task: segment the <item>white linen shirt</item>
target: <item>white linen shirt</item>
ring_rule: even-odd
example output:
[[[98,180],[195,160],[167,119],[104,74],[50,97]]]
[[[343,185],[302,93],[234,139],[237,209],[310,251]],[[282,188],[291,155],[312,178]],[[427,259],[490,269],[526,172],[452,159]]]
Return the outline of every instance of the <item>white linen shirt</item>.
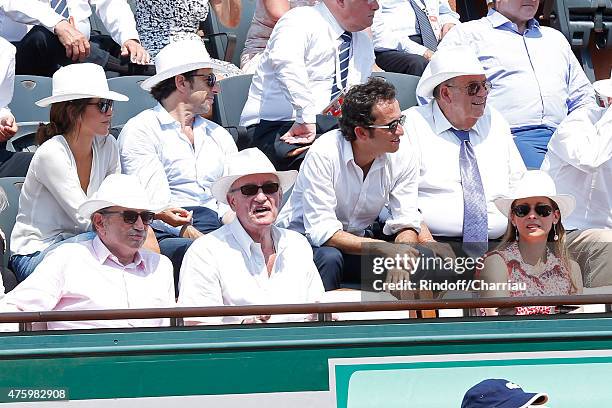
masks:
[[[420,34],[414,10],[409,0],[379,0],[380,8],[376,11],[372,27],[372,37],[375,51],[391,50],[404,51],[411,54],[423,55],[427,51],[427,47],[413,41],[408,37]],[[450,8],[447,0],[416,0],[418,5],[424,9],[429,17],[433,29],[439,41],[441,37],[441,29],[446,23],[459,24],[459,15]]]
[[[260,63],[254,75],[247,100],[241,115],[240,125],[247,126],[259,123],[261,119],[271,121],[286,121],[295,120],[300,123],[315,123],[315,118],[330,102],[334,74],[339,85],[340,77],[338,50],[344,31],[323,2],[311,7],[298,7],[290,10],[282,16],[276,24],[262,56]],[[353,33],[351,47],[347,80],[347,86],[365,82],[370,75],[374,60],[372,44],[368,34],[362,31]]]
[[[254,242],[236,218],[233,222],[196,240],[187,251],[182,264],[180,275],[178,306],[185,307],[260,305],[306,303],[318,302],[325,291],[318,271],[314,263],[312,250],[306,239],[296,232],[272,226],[272,235],[277,255],[269,275],[260,244]],[[186,322],[196,323],[219,324],[240,323],[243,318],[235,316],[204,318],[185,318]],[[272,316],[270,322],[304,320],[304,316],[292,315]]]
[[[451,130],[452,126],[438,106],[437,102],[433,101],[427,105],[410,108],[403,113],[407,116],[404,128],[406,134],[417,146],[420,165],[420,173],[418,205],[426,224],[434,236],[462,237],[463,231],[464,204],[459,161],[460,141]],[[495,206],[493,201],[495,197],[509,194],[510,189],[526,170],[524,163],[513,141],[508,124],[499,112],[487,106],[485,112],[468,134],[473,147],[482,181],[487,204],[488,222],[488,235],[490,239],[498,238],[505,232],[508,220]]]
[[[121,46],[129,39],[139,40],[135,19],[132,11],[126,0],[66,0],[70,15],[75,21],[77,29],[86,37],[90,37],[91,29],[89,18],[92,13],[92,6],[96,8],[96,13],[115,42]],[[2,0],[6,3],[2,10],[7,14],[3,18],[7,17],[20,23],[32,25],[40,24],[53,32],[56,24],[63,19],[49,7],[49,0]]]
[[[15,68],[15,56],[16,50],[14,46],[2,38],[0,38],[0,119],[12,114],[8,106],[12,99],[14,90]]]
[[[418,185],[418,162],[407,137],[402,137],[398,151],[394,153],[387,153],[375,158],[364,180],[363,170],[354,162],[352,144],[345,140],[340,130],[333,130],[323,135],[313,143],[303,162],[290,198],[283,208],[278,218],[277,225],[305,234],[313,246],[320,247],[338,231],[345,231],[358,236],[364,236],[365,229],[375,221],[386,205],[392,215],[386,220],[383,230],[384,234],[391,235],[408,228],[420,231],[421,218],[417,209]]]
[[[36,151],[32,159],[21,190],[19,201],[19,210],[11,236],[11,250],[14,254],[25,255],[41,251],[54,243],[84,232],[90,228],[90,220],[80,217],[77,213],[79,206],[96,192],[107,175],[120,172],[119,156],[116,142],[112,136],[101,136],[95,137],[92,147],[93,152],[92,165],[87,192],[82,191],[75,160],[66,140],[61,134],[43,143]]]
[[[85,310],[154,308],[167,308],[176,306],[175,301],[172,264],[167,257],[145,250],[138,250],[133,262],[123,266],[96,235],[94,239],[78,243],[69,243],[61,245],[49,253],[30,276],[0,301],[0,312],[80,311]],[[169,319],[154,319],[105,320],[95,321],[47,322],[47,328],[53,330],[68,329],[117,328],[165,326],[169,325]]]
[[[555,182],[558,194],[572,194],[576,200],[576,207],[572,213],[562,221],[566,229],[612,228],[612,109],[593,108],[574,111],[563,121],[548,143],[548,151],[542,164],[541,169],[548,172]]]
[[[123,173],[136,175],[147,192],[151,201],[160,207],[173,206],[177,207],[196,206],[203,206],[218,212],[221,217],[229,207],[216,201],[212,195],[211,187],[214,182],[225,174],[228,157],[237,152],[237,147],[231,135],[222,127],[197,115],[193,123],[194,145],[182,131],[181,125],[159,104],[152,108],[144,111],[128,121],[119,135],[120,156]],[[153,225],[178,237],[181,227],[173,227],[156,220]]]

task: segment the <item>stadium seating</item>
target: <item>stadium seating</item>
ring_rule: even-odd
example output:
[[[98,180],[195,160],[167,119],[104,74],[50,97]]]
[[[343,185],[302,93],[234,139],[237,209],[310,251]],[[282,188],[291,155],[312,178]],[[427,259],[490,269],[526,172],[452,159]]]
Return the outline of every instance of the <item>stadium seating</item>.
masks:
[[[252,74],[235,76],[225,79],[219,82],[220,86],[220,92],[215,98],[215,102],[213,108],[213,121],[226,128],[233,135],[239,150],[246,148],[245,144],[246,128],[239,126],[240,116],[247,99],[249,89],[252,79]]]
[[[381,77],[390,83],[393,84],[396,89],[396,97],[399,102],[401,111],[411,107],[417,105],[416,92],[416,87],[420,78],[416,76],[391,72],[376,72],[371,75],[377,77]]]
[[[3,261],[3,266],[7,266],[10,255],[10,236],[18,214],[20,189],[24,181],[24,177],[7,177],[3,178],[0,178],[0,186],[4,191],[8,200],[8,206],[0,212],[0,228],[4,233],[6,237],[5,250]]]
[[[115,101],[113,107],[113,116],[112,121],[113,127],[122,127],[131,118],[135,116],[139,113],[156,105],[155,99],[146,91],[140,87],[140,83],[148,77],[146,76],[125,76],[108,79],[108,83],[111,90],[127,95],[130,101],[125,102]]]
[[[52,80],[48,77],[29,75],[16,75],[15,80],[14,93],[13,98],[9,106],[18,123],[23,122],[49,121],[49,107],[42,108],[35,105],[35,101],[42,99],[51,95],[52,87]]]

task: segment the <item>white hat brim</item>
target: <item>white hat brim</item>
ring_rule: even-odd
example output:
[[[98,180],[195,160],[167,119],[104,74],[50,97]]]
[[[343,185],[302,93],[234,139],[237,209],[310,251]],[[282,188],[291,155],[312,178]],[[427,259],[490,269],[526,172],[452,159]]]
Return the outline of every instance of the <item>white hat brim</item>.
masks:
[[[435,74],[431,76],[427,77],[418,83],[417,87],[416,92],[419,97],[426,98],[432,98],[435,87],[448,80],[456,77],[470,75],[482,75],[485,73],[482,71],[478,72],[472,71],[454,71],[450,72],[443,72]]]
[[[151,205],[144,203],[130,203],[130,206],[121,205],[121,203],[115,203],[110,201],[104,200],[90,200],[83,203],[78,209],[78,213],[82,218],[88,219],[96,212],[104,208],[116,206],[136,209],[150,211],[157,213],[165,209],[166,206],[161,207],[157,207],[151,208]],[[137,205],[135,206],[131,206],[132,205]]]
[[[157,73],[143,81],[140,86],[146,91],[150,91],[154,86],[165,80],[173,77],[177,75],[203,68],[211,68],[216,73],[224,74],[228,72],[224,66],[211,60],[207,61],[195,62],[173,67],[167,70]]]
[[[109,91],[92,94],[68,93],[69,94],[54,95],[47,97],[35,102],[36,105],[42,107],[46,107],[54,103],[55,103],[73,100],[95,98],[108,99],[116,101],[127,101],[130,99],[125,95],[109,90]]]
[[[551,196],[544,195],[556,203],[559,208],[562,220],[566,219],[572,213],[576,205],[574,196],[564,194],[559,195]],[[515,197],[513,198],[502,197],[494,199],[494,202],[497,208],[502,214],[508,218],[510,218],[510,214],[511,206],[514,201],[518,199],[529,198],[527,197]]]
[[[280,186],[283,192],[286,192],[294,184],[298,174],[297,170],[290,170],[286,171],[279,171],[259,173],[253,173],[236,175],[226,176],[219,179],[213,184],[211,189],[214,197],[221,203],[228,204],[227,199],[227,194],[232,184],[238,179],[247,175],[256,174],[273,174],[278,177]]]

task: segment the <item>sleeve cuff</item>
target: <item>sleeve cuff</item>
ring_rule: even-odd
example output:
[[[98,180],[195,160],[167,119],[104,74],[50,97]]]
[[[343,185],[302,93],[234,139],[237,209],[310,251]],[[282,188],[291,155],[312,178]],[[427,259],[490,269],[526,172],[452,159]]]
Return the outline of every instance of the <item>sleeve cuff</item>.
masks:
[[[173,227],[159,220],[154,220],[151,225],[152,228],[156,230],[165,232],[177,237],[181,236],[180,235],[180,232],[182,227]]]
[[[385,224],[383,228],[383,233],[386,235],[393,235],[403,230],[408,229],[413,229],[420,233],[421,229],[421,221],[414,219],[415,220],[401,219],[397,220],[389,219]]]
[[[312,246],[319,247],[329,240],[337,231],[341,231],[343,228],[341,223],[339,221],[332,223],[328,226],[323,226],[306,231],[306,234],[305,234]]]

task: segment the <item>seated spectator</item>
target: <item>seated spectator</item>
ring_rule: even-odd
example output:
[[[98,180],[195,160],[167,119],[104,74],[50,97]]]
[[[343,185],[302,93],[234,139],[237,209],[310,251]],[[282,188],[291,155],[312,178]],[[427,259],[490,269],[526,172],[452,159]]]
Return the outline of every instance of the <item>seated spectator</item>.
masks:
[[[244,74],[254,74],[275,25],[282,15],[292,8],[300,6],[312,6],[319,2],[319,0],[257,0],[253,18],[245,40],[244,50],[242,52],[240,62],[240,67]]]
[[[581,267],[585,287],[596,287],[612,285],[612,195],[612,109],[593,107],[572,112],[561,124],[551,138],[541,170],[547,171],[555,182],[558,192],[575,196],[577,203],[576,209],[565,220],[568,248]],[[606,103],[612,96],[612,80],[608,79],[594,83],[600,90],[600,95]]]
[[[179,207],[161,214],[153,225],[159,244],[161,252],[172,260],[177,280],[184,253],[195,238],[221,227],[221,218],[230,208],[218,203],[212,195],[210,189],[213,182],[223,176],[228,156],[238,151],[231,135],[222,127],[200,116],[210,111],[214,96],[219,90],[216,74],[225,72],[223,67],[210,58],[203,43],[199,40],[184,40],[169,44],[157,55],[155,62],[157,74],[144,81],[141,85],[159,102],[155,107],[144,111],[128,121],[119,135],[120,156],[123,172],[137,176],[153,202]]]
[[[570,260],[565,244],[566,234],[561,221],[575,209],[575,200],[571,195],[557,194],[554,182],[545,172],[538,170],[527,171],[508,197],[495,199],[495,204],[501,213],[508,217],[508,225],[499,248],[486,254],[482,271],[477,277],[488,283],[500,284],[500,289],[486,291],[481,294],[485,297],[557,296],[582,294],[582,280],[580,268],[575,261]],[[551,314],[555,312],[555,306],[523,306],[505,310],[499,310],[500,314],[530,315],[535,314]],[[486,314],[493,315],[499,314],[497,309],[486,309]]]
[[[548,400],[548,395],[545,393],[527,393],[518,385],[504,379],[486,379],[471,387],[465,394],[460,408],[489,408],[493,407],[514,408],[530,408],[532,407],[547,408],[543,406]]]
[[[35,24],[20,41],[14,43],[17,49],[16,60],[16,73],[50,76],[60,67],[75,62],[88,62],[97,64],[108,70],[124,74],[130,73],[130,66],[121,63],[121,60],[102,48],[98,43],[88,43],[91,30],[89,19],[94,4],[96,12],[113,39],[121,48],[121,57],[129,57],[132,63],[143,65],[149,62],[149,53],[141,46],[132,11],[126,0],[105,0],[101,1],[79,0],[71,1],[49,0],[50,9],[45,3],[35,2],[38,9],[35,13],[27,2],[13,7],[21,13],[8,13],[8,17],[25,24]],[[69,30],[68,35],[55,31],[62,20],[66,20],[72,27],[60,27],[65,30]]]
[[[107,137],[111,121],[113,100],[127,101],[128,97],[109,90],[104,71],[97,64],[83,63],[63,67],[54,74],[52,96],[36,101],[37,105],[43,107],[51,105],[50,122],[37,128],[36,140],[40,147],[36,150],[25,179],[19,201],[19,211],[11,237],[11,249],[13,253],[9,264],[19,281],[23,281],[43,259],[47,252],[61,244],[90,238],[90,220],[79,215],[76,210],[84,201],[95,193],[108,175],[120,172],[119,154],[114,137]]]
[[[15,68],[15,47],[0,37],[0,177],[9,177],[13,176],[24,177],[26,173],[32,158],[32,153],[26,152],[10,152],[6,150],[7,141],[13,137],[18,131],[18,123],[8,107],[12,99],[14,90]]]
[[[0,301],[0,312],[21,312],[97,310],[139,308],[165,308],[175,306],[171,264],[167,258],[141,248],[146,239],[147,227],[158,209],[148,201],[146,194],[135,177],[118,174],[108,176],[100,186],[99,190],[78,207],[79,218],[90,220],[95,232],[89,240],[62,245],[49,253],[30,277]],[[162,326],[170,324],[168,319],[133,319],[129,320],[118,320],[47,322],[48,329],[75,329]]]
[[[292,186],[296,177],[296,171],[276,171],[267,157],[260,150],[252,148],[241,151],[232,157],[228,165],[228,174],[215,182],[212,187],[213,194],[219,202],[227,203],[237,215],[233,222],[197,240],[188,250],[181,268],[179,306],[261,305],[267,304],[306,303],[319,301],[324,291],[318,272],[312,260],[312,252],[306,239],[298,233],[274,226],[282,198],[282,194]],[[232,316],[211,319],[185,318],[187,324],[210,323],[260,323],[283,320],[303,320],[304,316],[267,316],[236,317]]]
[[[484,73],[492,84],[489,100],[490,105],[502,113],[510,125],[515,142],[527,167],[531,169],[539,169],[547,149],[548,142],[554,131],[568,114],[582,107],[593,106],[595,102],[593,89],[562,32],[549,27],[541,27],[535,18],[540,0],[519,1],[513,0],[496,0],[494,9],[490,10],[486,17],[458,25],[448,33],[440,44],[439,49],[463,45],[471,47],[477,55],[484,68]],[[426,69],[424,76],[430,75]]]
[[[508,194],[513,184],[526,169],[512,138],[508,124],[499,112],[488,105],[488,94],[491,86],[480,63],[471,49],[467,47],[447,47],[437,51],[427,69],[432,73],[427,77],[422,77],[417,86],[417,95],[434,99],[426,105],[407,109],[405,131],[408,139],[414,143],[420,165],[419,194],[418,206],[429,231],[424,231],[420,240],[459,241],[484,244],[490,239],[496,239],[502,236],[507,224],[506,218],[496,210],[493,200],[496,196]],[[474,244],[474,252],[483,245]]]
[[[240,125],[247,127],[251,145],[262,150],[279,170],[298,169],[308,148],[317,136],[336,126],[336,121],[318,115],[349,86],[365,82],[370,75],[374,60],[371,41],[367,33],[361,32],[372,24],[374,13],[378,8],[378,1],[362,1],[325,0],[312,7],[298,7],[284,14],[274,28],[250,87],[248,98],[241,115]]]
[[[375,15],[372,32],[376,58],[376,64],[385,71],[395,72],[421,76],[427,65],[437,48],[439,42],[454,25],[459,24],[459,15],[451,9],[447,0],[379,0],[380,8]]]
[[[313,247],[315,261],[320,273],[326,290],[339,289],[342,282],[360,282],[361,256],[373,247],[369,244],[390,240],[400,243],[416,242],[420,230],[421,218],[417,208],[418,161],[407,138],[402,139],[405,119],[400,110],[393,86],[380,78],[370,78],[367,83],[351,87],[344,98],[339,130],[331,131],[321,136],[312,146],[302,166],[295,186],[289,199],[280,214],[278,225],[305,234]],[[385,206],[389,207],[391,213],[380,232],[374,233],[378,218]]]

